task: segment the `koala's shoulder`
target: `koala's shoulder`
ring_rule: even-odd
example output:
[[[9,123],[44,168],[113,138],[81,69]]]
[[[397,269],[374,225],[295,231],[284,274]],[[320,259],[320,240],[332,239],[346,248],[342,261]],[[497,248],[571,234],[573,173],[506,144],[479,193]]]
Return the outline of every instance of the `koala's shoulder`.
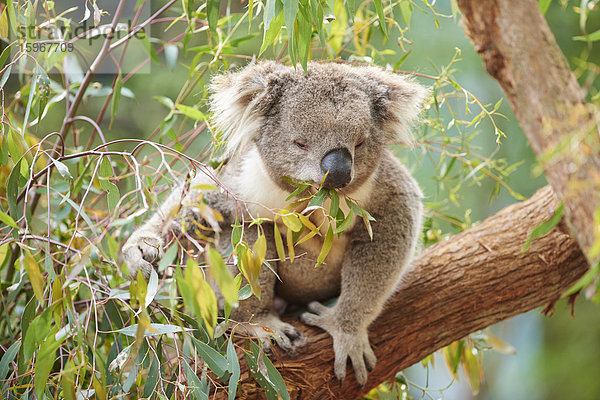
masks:
[[[391,151],[385,150],[378,168],[375,175],[376,188],[375,190],[381,193],[386,192],[391,196],[401,195],[410,197],[420,201],[424,196],[418,184],[406,167],[395,157]]]

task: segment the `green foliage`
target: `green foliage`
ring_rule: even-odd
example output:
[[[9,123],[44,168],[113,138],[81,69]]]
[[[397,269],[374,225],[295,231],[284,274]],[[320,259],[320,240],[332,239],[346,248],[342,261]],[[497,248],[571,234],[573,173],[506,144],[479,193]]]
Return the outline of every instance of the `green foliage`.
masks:
[[[187,247],[172,242],[147,282],[141,275],[132,281],[119,255],[120,245],[176,181],[185,180],[185,173],[203,173],[219,155],[220,133],[213,130],[206,105],[208,77],[218,72],[246,62],[256,56],[275,59],[305,68],[311,59],[386,65],[396,72],[410,57],[413,44],[408,30],[415,13],[428,13],[436,26],[444,16],[431,3],[406,0],[363,2],[351,0],[249,0],[247,9],[229,7],[223,16],[220,1],[168,1],[161,10],[163,21],[137,20],[137,28],[153,23],[152,37],[143,36],[141,53],[130,49],[134,37],[126,39],[117,58],[102,47],[87,47],[85,35],[72,40],[81,54],[94,56],[85,63],[69,52],[27,51],[27,45],[49,40],[47,27],[53,24],[75,28],[82,15],[95,25],[109,23],[116,10],[102,10],[103,1],[87,1],[79,8],[58,11],[58,1],[7,1],[0,17],[0,36],[5,38],[0,56],[0,87],[3,91],[0,154],[0,244],[1,313],[0,328],[0,396],[74,399],[83,396],[102,398],[208,398],[216,388],[227,391],[230,399],[236,398],[242,363],[246,363],[268,398],[290,398],[281,376],[256,342],[235,335],[249,322],[229,319],[231,309],[251,295],[261,296],[257,273],[268,265],[263,219],[242,220],[235,224],[231,241],[239,273],[230,274],[234,259],[224,259],[214,250],[210,227],[192,227],[199,241]],[[465,191],[491,183],[491,199],[503,192],[517,199],[523,198],[509,184],[509,175],[517,168],[476,143],[480,134],[492,135],[499,144],[503,141],[501,102],[486,104],[463,86],[457,76],[462,53],[458,49],[444,66],[434,66],[435,75],[414,74],[432,88],[419,129],[416,165],[429,163],[434,171],[432,179],[443,200],[429,203],[422,242],[428,245],[471,225],[469,209],[457,217],[452,210],[462,202]],[[352,200],[312,182],[294,182],[297,188],[288,198],[289,206],[272,214],[277,257],[294,262],[297,244],[319,239],[322,249],[315,266],[325,263],[333,241],[358,217],[372,236],[373,217]],[[445,350],[453,372],[462,364],[474,389],[480,373],[480,358],[470,355],[482,341],[470,338]],[[143,118],[155,124],[148,139],[140,139],[130,119],[133,102],[144,105]],[[115,73],[94,76],[86,70],[99,55],[116,63]],[[169,71],[169,90],[154,76],[137,72],[146,64]],[[215,292],[204,277],[213,276],[225,300],[225,313],[219,314]],[[399,378],[378,392],[405,393],[407,382]],[[217,223],[220,217],[199,198],[199,209],[207,221]],[[43,37],[20,36],[19,26],[34,26]],[[137,94],[141,87],[156,87],[152,101]],[[258,240],[250,246],[245,236],[249,228],[258,230]],[[598,32],[575,37],[592,45]],[[150,8],[150,1],[137,0],[136,9]],[[401,154],[405,143],[392,144]],[[540,1],[543,11],[551,2]],[[581,15],[584,28],[589,14]],[[125,68],[134,59],[135,68]],[[205,146],[212,138],[216,146]]]

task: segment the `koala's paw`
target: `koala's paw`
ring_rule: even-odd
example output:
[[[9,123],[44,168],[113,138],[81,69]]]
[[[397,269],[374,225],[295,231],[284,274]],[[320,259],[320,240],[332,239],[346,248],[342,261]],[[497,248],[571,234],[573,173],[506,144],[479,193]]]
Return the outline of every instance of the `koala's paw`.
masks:
[[[328,332],[332,337],[335,356],[334,369],[334,373],[342,385],[346,373],[347,359],[350,358],[355,373],[356,379],[360,386],[364,386],[367,380],[368,375],[367,370],[370,371],[374,368],[377,360],[369,342],[367,328],[360,328],[351,332],[344,331],[337,320],[333,308],[329,308],[317,302],[311,302],[308,306],[309,312],[303,313],[300,318],[305,324],[316,326]]]
[[[299,347],[303,346],[306,342],[306,338],[292,325],[281,321],[279,317],[271,312],[265,315],[255,316],[251,324],[252,333],[261,341],[263,349],[267,354],[271,354],[271,343],[272,339],[280,348],[289,353],[292,353]]]
[[[131,278],[135,278],[139,269],[147,279],[153,268],[153,264],[162,258],[163,252],[164,241],[160,234],[152,231],[135,231],[123,246],[122,251],[124,259],[128,266]]]

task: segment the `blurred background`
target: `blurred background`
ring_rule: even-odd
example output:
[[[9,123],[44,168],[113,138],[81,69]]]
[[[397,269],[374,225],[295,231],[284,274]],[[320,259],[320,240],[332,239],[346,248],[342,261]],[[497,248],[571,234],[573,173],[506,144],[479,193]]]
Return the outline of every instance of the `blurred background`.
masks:
[[[491,332],[515,348],[516,355],[504,355],[489,351],[483,354],[485,379],[477,399],[515,400],[522,399],[600,399],[600,308],[579,296],[573,312],[564,300],[557,302],[553,317],[545,317],[535,310],[492,327]],[[394,29],[385,41],[378,30],[374,30],[369,40],[379,51],[354,58],[394,67],[403,59],[399,69],[436,77],[452,61],[453,76],[458,83],[485,104],[494,106],[503,95],[498,85],[485,71],[480,58],[465,34],[459,16],[453,16],[451,2],[439,2],[436,15],[426,6],[413,8],[410,26],[400,36]],[[124,84],[118,111],[109,129],[110,113],[106,114],[102,122],[107,138],[151,138],[158,141],[174,140],[174,127],[165,125],[165,118],[170,112],[164,100],[177,98],[190,73],[188,66],[200,51],[192,50],[207,45],[206,35],[196,35],[188,44],[188,54],[175,45],[158,54],[147,71],[129,77]],[[428,204],[436,204],[435,211],[462,221],[462,229],[442,219],[431,222],[431,232],[423,232],[435,241],[478,222],[517,200],[515,195],[501,188],[495,196],[495,182],[485,179],[464,181],[455,201],[449,201],[449,192],[439,180],[440,156],[422,145],[414,149],[396,146],[399,157],[404,160],[422,186]],[[499,137],[488,119],[483,119],[469,139],[470,150],[504,162],[508,166],[517,166],[505,181],[525,199],[547,183],[507,102],[503,101],[497,111],[506,118],[495,116],[494,121],[506,137]],[[598,2],[551,1],[546,17],[560,47],[569,61],[581,84],[591,97],[599,93],[600,80],[595,77],[600,67],[600,51],[597,44],[575,41],[573,37],[582,34],[579,7],[583,5],[595,10]],[[418,399],[470,399],[472,391],[460,371],[458,382],[453,382],[441,354],[435,354],[435,367],[416,365],[405,371],[411,395]],[[253,28],[240,28],[235,37],[241,39],[235,54],[248,56],[227,58],[227,66],[244,65],[257,55],[263,37]],[[163,43],[175,37],[182,29],[169,28],[172,19],[151,26],[152,44]],[[185,104],[205,110],[206,87],[211,74],[205,74]],[[57,109],[41,122],[40,130],[50,132],[60,129],[65,112]],[[204,131],[185,151],[188,156],[200,156],[211,138],[210,132]],[[80,109],[81,114],[96,115],[105,98],[89,96]],[[222,2],[222,13],[243,12],[246,3]],[[600,29],[600,19],[596,13],[584,26],[589,33]],[[266,51],[260,58],[276,58],[281,51],[281,42]],[[111,75],[97,77],[100,86],[110,86],[113,80]],[[72,79],[77,80],[78,58],[71,63]],[[415,78],[425,85],[433,87],[434,81],[423,76]],[[464,99],[456,99],[453,104],[462,112]],[[17,81],[8,81],[7,89],[18,90]],[[156,0],[151,2],[153,13],[163,4]],[[447,110],[440,113],[446,122],[451,120]],[[327,55],[314,52],[313,60]],[[415,132],[423,139],[425,132]]]

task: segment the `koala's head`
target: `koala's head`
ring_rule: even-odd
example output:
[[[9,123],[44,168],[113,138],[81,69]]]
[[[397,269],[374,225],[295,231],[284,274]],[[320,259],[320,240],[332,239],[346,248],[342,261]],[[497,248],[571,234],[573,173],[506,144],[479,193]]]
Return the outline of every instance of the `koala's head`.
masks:
[[[397,139],[410,142],[410,125],[418,116],[426,91],[423,87],[408,79],[373,67],[354,67],[346,65],[326,63],[309,63],[307,75],[301,68],[295,69],[271,61],[248,66],[238,72],[221,75],[215,79],[213,86],[212,108],[216,125],[223,131],[226,143],[226,151],[230,156],[235,150],[247,151],[250,146],[256,146],[269,175],[280,186],[288,188],[282,177],[318,182],[327,174],[324,185],[329,188],[357,188],[376,170],[386,143]]]

